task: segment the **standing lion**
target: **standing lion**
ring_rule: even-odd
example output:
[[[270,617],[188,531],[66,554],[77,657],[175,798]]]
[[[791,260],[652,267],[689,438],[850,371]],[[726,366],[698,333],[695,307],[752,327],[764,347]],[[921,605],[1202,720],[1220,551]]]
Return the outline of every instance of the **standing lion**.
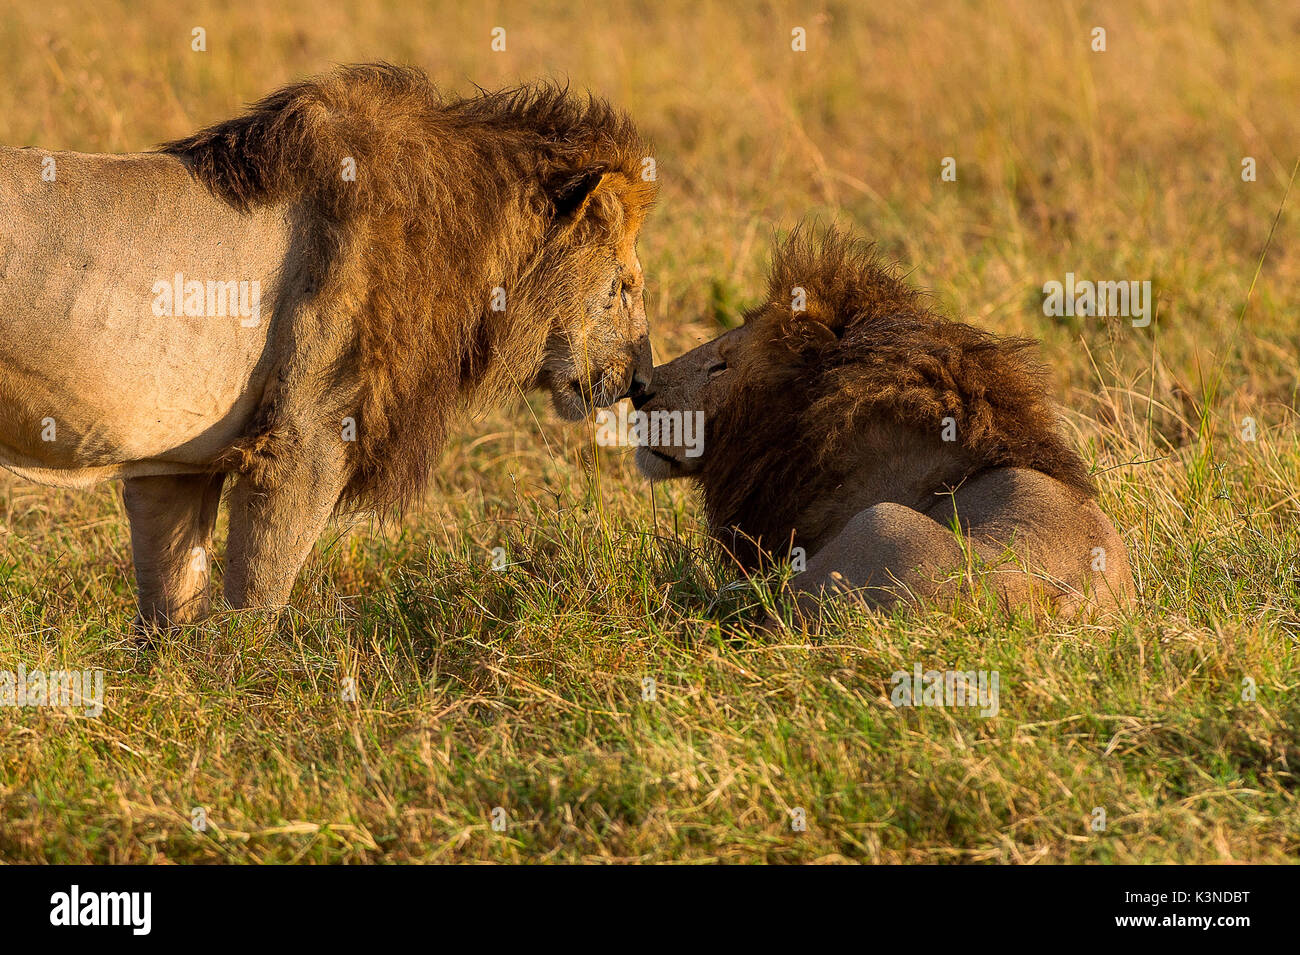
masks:
[[[239,116],[143,155],[95,155],[0,148],[0,465],[37,482],[76,488],[109,479],[123,479],[143,625],[188,623],[206,612],[210,544],[222,486],[233,476],[225,590],[232,607],[283,605],[314,540],[340,505],[401,506],[421,492],[457,407],[530,388],[548,388],[558,414],[571,421],[646,385],[652,371],[636,239],[655,196],[653,165],[631,122],[601,101],[540,84],[462,99],[442,98],[419,71],[365,64],[281,89]]]

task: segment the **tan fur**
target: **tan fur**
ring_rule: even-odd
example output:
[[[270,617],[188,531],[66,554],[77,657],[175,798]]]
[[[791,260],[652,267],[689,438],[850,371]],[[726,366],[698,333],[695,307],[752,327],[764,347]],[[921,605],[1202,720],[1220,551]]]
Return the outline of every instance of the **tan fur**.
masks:
[[[542,84],[460,99],[442,97],[418,71],[380,64],[352,67],[275,92],[238,117],[143,155],[105,156],[0,148],[0,374],[0,464],[37,481],[68,486],[125,478],[144,618],[183,621],[203,611],[206,577],[179,566],[180,554],[207,547],[222,475],[235,475],[226,594],[234,606],[280,604],[327,517],[339,506],[402,507],[420,493],[456,410],[546,387],[560,415],[573,420],[647,382],[651,371],[636,240],[656,190],[641,174],[647,151],[629,120],[599,100]],[[155,284],[177,274],[200,281],[257,280],[262,288],[261,320],[247,325],[233,317],[157,316],[151,309]],[[53,441],[42,429],[48,419],[57,423]]]
[[[1094,485],[1080,456],[1062,439],[1041,371],[1026,340],[1002,339],[934,314],[915,291],[878,263],[869,247],[830,231],[811,238],[798,232],[775,256],[766,303],[746,313],[745,324],[655,370],[654,390],[638,402],[641,411],[702,411],[706,420],[703,455],[692,458],[683,446],[641,447],[637,463],[651,479],[690,477],[702,487],[712,533],[748,570],[804,552],[808,567],[791,581],[795,590],[808,595],[845,590],[883,606],[901,599],[951,598],[971,586],[974,566],[991,568],[985,580],[1006,603],[1046,602],[1069,611],[1087,599],[1108,607],[1127,599],[1133,587],[1122,540],[1094,502]],[[795,308],[801,289],[806,308]]]

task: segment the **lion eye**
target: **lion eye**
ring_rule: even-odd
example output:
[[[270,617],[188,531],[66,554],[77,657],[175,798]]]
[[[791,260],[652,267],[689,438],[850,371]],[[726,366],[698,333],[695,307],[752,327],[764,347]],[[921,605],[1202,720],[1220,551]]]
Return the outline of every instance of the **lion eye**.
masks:
[[[707,371],[708,378],[713,378],[726,371],[728,366],[725,360],[716,363],[709,367]]]
[[[628,289],[625,285],[622,289],[621,297],[623,306],[630,309],[631,301],[631,297]]]

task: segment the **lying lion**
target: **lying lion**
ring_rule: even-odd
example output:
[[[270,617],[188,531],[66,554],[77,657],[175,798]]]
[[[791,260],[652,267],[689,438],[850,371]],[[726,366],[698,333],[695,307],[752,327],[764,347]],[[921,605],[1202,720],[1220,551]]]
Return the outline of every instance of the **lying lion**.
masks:
[[[828,593],[850,592],[877,606],[920,600],[948,601],[973,585],[975,569],[1005,604],[1046,604],[1069,613],[1088,601],[1099,607],[1116,607],[1130,596],[1133,584],[1122,539],[1094,501],[1095,489],[1083,460],[1062,438],[1029,340],[1000,338],[932,314],[915,291],[878,265],[867,247],[831,231],[810,240],[796,235],[774,258],[766,303],[748,312],[743,325],[654,370],[654,389],[636,400],[645,432],[662,441],[637,448],[637,466],[651,480],[690,477],[702,490],[712,533],[748,570],[793,555],[796,573],[790,584],[806,608]],[[704,440],[693,456],[667,436],[675,413],[704,415]]]
[[[233,607],[282,605],[313,543],[337,507],[402,505],[422,490],[456,408],[545,387],[561,417],[576,419],[646,383],[652,370],[636,240],[655,193],[651,161],[631,122],[602,103],[547,86],[530,86],[463,99],[441,98],[418,71],[371,64],[281,89],[240,116],[146,154],[115,156],[0,149],[0,464],[31,480],[69,488],[123,479],[143,624],[184,623],[206,612],[210,541],[224,482],[233,476],[224,591]]]

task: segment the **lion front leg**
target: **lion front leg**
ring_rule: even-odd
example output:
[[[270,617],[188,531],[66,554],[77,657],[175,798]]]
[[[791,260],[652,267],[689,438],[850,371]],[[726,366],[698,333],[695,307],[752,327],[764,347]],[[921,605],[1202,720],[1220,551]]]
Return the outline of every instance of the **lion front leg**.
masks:
[[[208,610],[208,582],[210,574],[212,534],[216,520],[224,474],[154,476],[128,479],[124,481],[124,500],[129,520],[133,557],[138,589],[137,628],[151,629],[189,623],[205,616]]]
[[[230,496],[230,521],[225,579],[225,596],[232,608],[278,608],[286,605],[296,578],[313,545],[325,527],[347,482],[345,463],[339,441],[326,440],[303,446],[293,462],[278,469],[271,484],[243,474],[236,482]]]

